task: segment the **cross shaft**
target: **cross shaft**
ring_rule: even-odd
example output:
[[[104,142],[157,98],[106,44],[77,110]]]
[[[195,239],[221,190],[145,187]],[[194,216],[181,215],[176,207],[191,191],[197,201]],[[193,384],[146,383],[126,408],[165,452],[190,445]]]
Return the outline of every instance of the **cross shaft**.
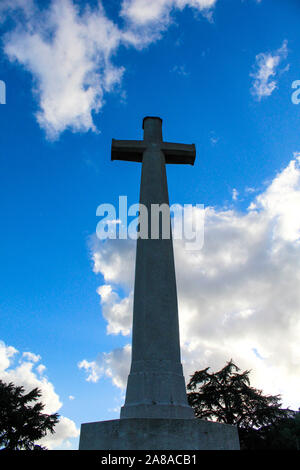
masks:
[[[188,406],[180,356],[179,328],[178,317],[177,294],[172,236],[170,230],[170,238],[137,238],[132,337],[132,359],[130,373],[128,377],[125,405],[121,409],[121,418],[194,418],[192,407]],[[146,117],[143,122],[144,136],[142,141],[112,141],[112,159],[142,162],[142,169],[140,195],[140,203],[147,207],[149,215],[152,204],[169,205],[165,163],[185,163],[194,164],[195,156],[195,145],[164,143],[162,137],[162,122],[160,118]]]

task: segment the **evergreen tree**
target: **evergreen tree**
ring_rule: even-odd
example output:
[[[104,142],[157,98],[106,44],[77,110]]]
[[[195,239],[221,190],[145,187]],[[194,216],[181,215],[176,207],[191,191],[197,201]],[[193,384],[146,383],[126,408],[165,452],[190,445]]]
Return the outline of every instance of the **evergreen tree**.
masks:
[[[241,448],[266,448],[268,440],[267,437],[271,430],[275,433],[275,426],[283,425],[284,420],[291,420],[295,419],[295,412],[288,409],[281,409],[280,395],[263,395],[262,391],[254,388],[250,386],[249,371],[245,371],[241,373],[239,368],[230,360],[221,370],[215,373],[209,373],[209,368],[195,372],[187,386],[189,403],[194,409],[195,417],[220,422],[238,426]]]
[[[50,415],[41,413],[45,405],[38,401],[41,395],[41,391],[37,388],[35,388],[26,394],[23,386],[16,386],[12,383],[7,384],[0,380],[0,449],[5,450],[45,450],[45,448],[34,443],[42,438],[49,432],[54,433],[54,428],[59,419],[59,415],[57,413]]]

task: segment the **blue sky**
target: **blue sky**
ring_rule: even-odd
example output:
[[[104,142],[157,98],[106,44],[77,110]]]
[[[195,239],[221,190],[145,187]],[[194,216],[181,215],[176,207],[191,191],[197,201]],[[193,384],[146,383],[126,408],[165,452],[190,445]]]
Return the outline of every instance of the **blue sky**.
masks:
[[[57,411],[63,416],[58,435],[46,443],[52,448],[77,448],[79,425],[83,422],[118,418],[130,356],[130,322],[134,261],[134,242],[110,240],[102,245],[95,237],[98,204],[106,203],[117,204],[119,195],[128,195],[128,205],[139,201],[140,164],[110,161],[111,138],[142,139],[142,118],[147,115],[161,116],[165,140],[196,144],[197,154],[195,167],[170,165],[167,170],[171,204],[202,204],[206,207],[205,242],[201,253],[189,259],[180,243],[175,244],[183,361],[186,379],[194,370],[205,367],[220,368],[232,357],[239,367],[253,369],[254,384],[268,393],[281,393],[285,405],[296,409],[300,405],[295,394],[299,364],[299,246],[300,224],[298,218],[300,203],[300,106],[292,102],[292,83],[300,79],[300,6],[298,0],[156,0],[150,9],[146,0],[102,1],[2,1],[0,5],[1,39],[0,79],[6,84],[6,104],[0,104],[1,228],[0,377],[31,386],[41,386],[49,413]]]

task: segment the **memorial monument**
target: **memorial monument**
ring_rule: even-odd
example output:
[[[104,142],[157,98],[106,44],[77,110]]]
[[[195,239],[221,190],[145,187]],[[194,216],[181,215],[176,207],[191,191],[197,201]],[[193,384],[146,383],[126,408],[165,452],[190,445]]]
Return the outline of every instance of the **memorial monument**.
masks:
[[[127,384],[125,404],[121,409],[120,420],[115,420],[82,424],[79,449],[84,450],[155,450],[240,449],[237,428],[233,426],[196,419],[192,408],[188,405],[184,378],[181,364],[176,281],[172,237],[163,237],[162,221],[158,228],[153,226],[151,211],[153,205],[169,207],[169,202],[165,164],[194,164],[196,154],[195,145],[164,142],[162,136],[162,120],[157,117],[147,117],[143,119],[144,139],[139,141],[112,140],[111,160],[142,162],[140,201],[147,209],[148,217],[147,229],[148,237],[137,238],[132,337],[132,362]],[[167,225],[171,226],[170,213],[167,212]]]

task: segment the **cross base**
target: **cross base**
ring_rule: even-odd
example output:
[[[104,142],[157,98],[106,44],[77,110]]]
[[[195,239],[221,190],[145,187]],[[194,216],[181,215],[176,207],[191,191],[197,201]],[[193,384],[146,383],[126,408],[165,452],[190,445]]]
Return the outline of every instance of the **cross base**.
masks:
[[[154,419],[133,418],[81,424],[79,450],[240,450],[237,427],[225,424],[206,421],[198,419]]]
[[[126,397],[125,403],[121,410],[120,418],[140,418],[189,419],[194,418],[194,412],[192,407],[188,405],[184,378],[182,370],[182,366],[179,361],[163,360],[141,360],[139,361],[132,361],[131,370],[128,379]]]

